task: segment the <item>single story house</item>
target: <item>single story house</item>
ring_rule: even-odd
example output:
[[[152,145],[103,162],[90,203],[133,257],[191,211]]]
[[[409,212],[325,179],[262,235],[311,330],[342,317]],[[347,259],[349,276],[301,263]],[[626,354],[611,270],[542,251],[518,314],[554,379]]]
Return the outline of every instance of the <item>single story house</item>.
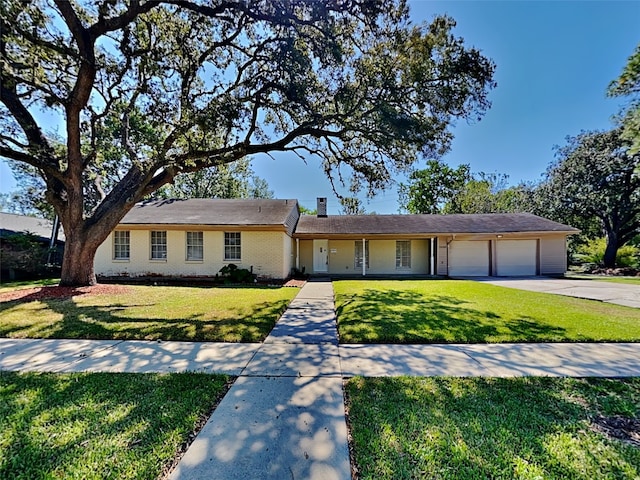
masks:
[[[300,215],[297,200],[249,199],[192,199],[148,202],[139,204],[128,213],[97,252],[95,269],[98,275],[111,276],[165,275],[170,276],[213,276],[225,265],[232,263],[251,270],[261,278],[282,279],[288,277],[294,268],[309,274],[340,275],[387,275],[502,276],[563,275],[567,267],[567,236],[579,232],[575,228],[527,213],[506,214],[436,215],[326,215],[326,199],[318,199],[318,215]]]

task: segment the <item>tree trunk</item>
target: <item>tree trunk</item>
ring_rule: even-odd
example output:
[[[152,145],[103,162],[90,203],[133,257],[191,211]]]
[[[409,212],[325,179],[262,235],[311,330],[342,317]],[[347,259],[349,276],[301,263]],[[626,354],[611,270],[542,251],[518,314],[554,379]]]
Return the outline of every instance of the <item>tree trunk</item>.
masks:
[[[100,243],[89,241],[85,236],[72,233],[68,234],[65,228],[65,242],[64,255],[62,265],[60,285],[67,286],[89,286],[97,284],[94,268],[94,260],[95,254]]]
[[[616,259],[618,248],[619,248],[617,235],[612,232],[607,234],[607,243],[604,254],[603,262],[605,268],[615,268],[616,264]]]

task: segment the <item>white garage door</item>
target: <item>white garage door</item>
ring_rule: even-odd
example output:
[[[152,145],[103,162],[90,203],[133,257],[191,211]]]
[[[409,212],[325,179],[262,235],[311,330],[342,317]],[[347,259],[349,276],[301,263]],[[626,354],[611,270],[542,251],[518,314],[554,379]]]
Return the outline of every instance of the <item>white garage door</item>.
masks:
[[[498,240],[496,246],[497,276],[527,276],[536,275],[537,271],[537,240]]]
[[[489,276],[489,241],[453,241],[450,243],[449,256],[449,276]]]

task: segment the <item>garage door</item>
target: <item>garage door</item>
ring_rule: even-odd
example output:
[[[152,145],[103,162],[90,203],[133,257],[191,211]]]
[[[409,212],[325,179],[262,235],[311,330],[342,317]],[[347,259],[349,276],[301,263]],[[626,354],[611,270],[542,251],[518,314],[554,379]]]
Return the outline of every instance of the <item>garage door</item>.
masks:
[[[536,275],[537,271],[537,240],[498,240],[496,246],[496,264],[498,276],[527,276]]]
[[[454,241],[450,243],[449,256],[449,276],[489,276],[489,241]]]

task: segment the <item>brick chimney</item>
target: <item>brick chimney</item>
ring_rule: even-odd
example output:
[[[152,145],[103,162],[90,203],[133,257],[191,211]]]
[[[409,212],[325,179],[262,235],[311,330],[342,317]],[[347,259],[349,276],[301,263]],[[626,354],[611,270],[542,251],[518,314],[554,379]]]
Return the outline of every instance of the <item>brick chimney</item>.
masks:
[[[318,197],[317,200],[317,216],[320,217],[327,217],[327,198],[325,197]]]

